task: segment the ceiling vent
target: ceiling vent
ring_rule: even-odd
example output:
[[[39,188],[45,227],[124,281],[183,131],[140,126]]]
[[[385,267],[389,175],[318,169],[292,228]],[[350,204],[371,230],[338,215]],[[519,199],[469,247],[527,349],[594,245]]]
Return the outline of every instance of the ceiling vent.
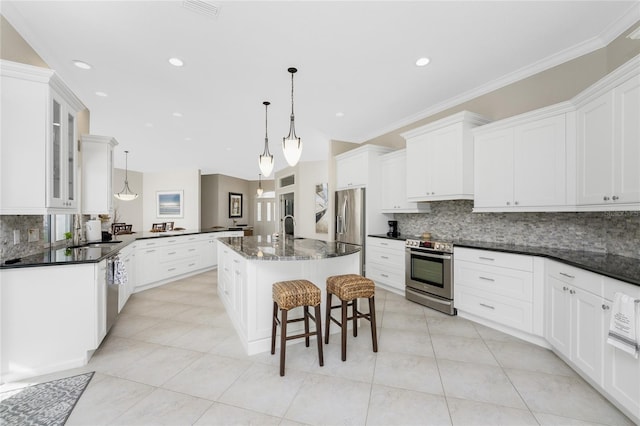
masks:
[[[183,0],[183,6],[187,9],[194,12],[212,19],[217,18],[220,10],[220,6],[212,2],[204,0]]]

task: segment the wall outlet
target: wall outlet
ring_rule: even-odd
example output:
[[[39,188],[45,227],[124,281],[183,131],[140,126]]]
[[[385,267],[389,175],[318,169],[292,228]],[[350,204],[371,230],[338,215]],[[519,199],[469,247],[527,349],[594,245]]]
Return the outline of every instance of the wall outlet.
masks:
[[[39,239],[39,230],[36,228],[30,228],[32,229],[28,229],[28,242],[37,242]]]
[[[16,245],[20,243],[20,230],[18,229],[14,229],[13,232],[14,245]]]

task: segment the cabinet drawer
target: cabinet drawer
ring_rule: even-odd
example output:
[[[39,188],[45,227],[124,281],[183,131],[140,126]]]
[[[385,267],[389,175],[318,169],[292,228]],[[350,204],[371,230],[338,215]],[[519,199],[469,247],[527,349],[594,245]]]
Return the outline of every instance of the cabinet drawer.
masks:
[[[395,268],[404,270],[405,261],[404,250],[398,251],[391,249],[387,249],[376,247],[370,247],[367,252],[367,263],[372,262]]]
[[[526,271],[533,271],[533,260],[532,256],[477,249],[472,249],[460,247],[454,247],[454,254],[455,260],[464,260],[480,264],[521,270]]]
[[[392,249],[399,252],[402,252],[402,255],[404,255],[405,245],[405,241],[388,239],[383,238],[369,237],[367,240],[367,248],[376,247],[388,249]]]
[[[404,271],[400,272],[386,269],[376,264],[367,264],[366,276],[374,281],[382,283],[394,288],[404,291],[405,285],[405,280]]]
[[[582,269],[551,260],[545,260],[546,275],[554,278],[562,282],[582,289],[590,292],[596,295],[601,295],[602,289],[602,276]]]
[[[533,324],[532,303],[491,294],[461,285],[455,288],[455,307],[458,309],[510,327],[524,331],[529,333],[533,333]]]
[[[454,263],[455,267],[455,285],[462,285],[490,293],[514,298],[531,303],[533,295],[533,274],[530,272],[507,268],[503,268],[473,263],[456,259]]]

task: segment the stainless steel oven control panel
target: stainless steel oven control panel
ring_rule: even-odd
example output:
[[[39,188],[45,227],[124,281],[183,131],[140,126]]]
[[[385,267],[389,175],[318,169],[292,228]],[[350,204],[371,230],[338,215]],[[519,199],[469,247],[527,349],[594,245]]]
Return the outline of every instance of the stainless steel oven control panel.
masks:
[[[431,241],[412,239],[407,239],[405,243],[406,247],[413,249],[423,249],[432,251],[436,251],[448,253],[453,253],[453,244],[446,242]]]

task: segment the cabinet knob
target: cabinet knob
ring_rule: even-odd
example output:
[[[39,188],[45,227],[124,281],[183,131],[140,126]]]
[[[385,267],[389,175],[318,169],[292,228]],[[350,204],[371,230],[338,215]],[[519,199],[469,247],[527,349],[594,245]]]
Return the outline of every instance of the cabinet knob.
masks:
[[[603,199],[605,201],[609,201],[609,197],[608,196],[604,196]]]
[[[605,304],[602,304],[602,308],[603,310],[607,310],[611,308],[607,305]]]
[[[564,286],[562,287],[563,291],[567,291],[568,289],[568,287]]]
[[[509,200],[508,202],[507,200],[506,205],[509,206],[510,204]]]
[[[514,204],[517,205],[520,203],[517,201],[515,201]]]
[[[576,291],[572,289],[568,292],[573,295],[574,293],[575,295]]]
[[[619,197],[614,195],[612,198],[613,201],[617,201],[619,198]]]

